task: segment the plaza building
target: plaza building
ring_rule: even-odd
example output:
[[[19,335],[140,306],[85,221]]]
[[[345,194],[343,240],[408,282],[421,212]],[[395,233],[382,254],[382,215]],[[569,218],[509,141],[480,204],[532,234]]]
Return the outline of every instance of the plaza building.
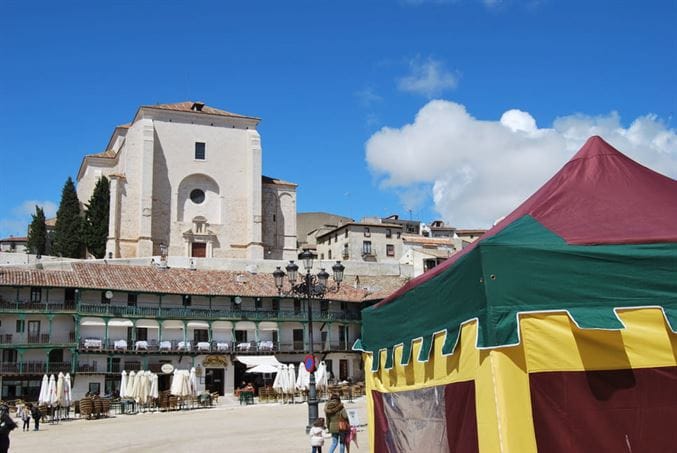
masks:
[[[87,392],[113,393],[119,389],[121,371],[149,370],[160,373],[159,390],[169,389],[171,374],[162,372],[168,368],[185,369],[196,368],[199,389],[222,394],[231,393],[244,377],[246,366],[252,359],[264,362],[272,357],[283,363],[299,364],[309,349],[309,329],[306,300],[278,294],[272,272],[215,270],[80,261],[59,264],[59,270],[11,267],[0,268],[0,398],[7,400],[22,398],[36,401],[43,373],[69,372],[73,377],[73,399],[81,398]],[[362,277],[360,284],[345,282],[337,292],[328,292],[325,299],[312,301],[313,319],[313,345],[318,359],[324,360],[335,379],[359,381],[364,378],[360,354],[351,348],[360,334],[361,304],[379,301],[406,281],[398,276]]]
[[[84,157],[77,176],[77,193],[81,204],[88,201],[99,178],[105,175],[110,181],[110,217],[106,256],[112,258],[147,257],[160,254],[161,245],[166,245],[169,256],[244,259],[293,259],[296,255],[296,184],[262,175],[262,143],[257,128],[260,118],[227,112],[201,103],[190,101],[139,107],[131,123],[115,127],[104,151]]]

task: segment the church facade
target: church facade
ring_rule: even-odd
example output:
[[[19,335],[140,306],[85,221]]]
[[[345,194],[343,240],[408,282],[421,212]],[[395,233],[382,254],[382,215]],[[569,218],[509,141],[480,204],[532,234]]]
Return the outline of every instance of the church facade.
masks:
[[[162,244],[167,246],[167,254],[171,256],[241,259],[296,259],[296,184],[262,175],[262,153],[261,138],[257,130],[260,118],[231,113],[196,102],[177,103],[140,107],[130,124],[116,127],[105,150],[101,153],[85,156],[79,171],[77,189],[79,199],[84,202],[91,196],[97,180],[102,176],[110,179],[110,220],[106,256],[116,258],[159,256]]]

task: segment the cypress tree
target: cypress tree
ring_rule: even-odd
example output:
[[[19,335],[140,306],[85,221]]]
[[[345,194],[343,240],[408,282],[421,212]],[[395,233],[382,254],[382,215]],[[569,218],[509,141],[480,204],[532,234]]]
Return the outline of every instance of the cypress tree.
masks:
[[[27,242],[27,246],[31,253],[38,255],[44,255],[46,252],[47,236],[46,221],[43,209],[36,205],[35,208],[36,212],[32,216],[32,221],[29,228]]]
[[[86,205],[85,217],[83,225],[84,241],[89,253],[100,259],[105,256],[106,246],[108,235],[109,217],[110,189],[109,180],[105,177],[101,177],[97,182],[89,201]]]
[[[69,176],[64,186],[62,192],[62,196],[59,208],[57,212],[57,218],[54,231],[53,255],[71,258],[82,258],[83,241],[81,237],[82,227],[82,221],[79,202],[73,181]]]

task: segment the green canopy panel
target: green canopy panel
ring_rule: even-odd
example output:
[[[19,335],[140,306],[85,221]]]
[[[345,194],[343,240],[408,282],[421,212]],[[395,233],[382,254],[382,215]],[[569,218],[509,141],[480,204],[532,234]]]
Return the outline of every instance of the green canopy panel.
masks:
[[[363,310],[363,335],[353,348],[373,354],[372,370],[377,371],[380,365],[380,351],[387,350],[385,368],[393,366],[393,347],[403,345],[402,365],[411,361],[412,341],[423,340],[417,361],[428,361],[434,335],[440,332],[446,333],[443,354],[453,354],[462,324],[474,320],[478,322],[477,348],[489,348],[519,344],[519,315],[523,313],[546,312],[567,312],[579,328],[620,330],[624,326],[616,314],[618,308],[660,307],[672,331],[677,333],[677,243],[624,244],[616,245],[571,245],[529,215],[524,215],[494,235],[483,240],[449,267],[403,293],[392,303],[372,306]]]

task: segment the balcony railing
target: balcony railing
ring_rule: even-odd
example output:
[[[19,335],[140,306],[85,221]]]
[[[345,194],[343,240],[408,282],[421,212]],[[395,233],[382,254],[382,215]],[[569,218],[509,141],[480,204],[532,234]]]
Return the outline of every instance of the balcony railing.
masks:
[[[52,362],[48,363],[45,361],[26,361],[22,362],[9,362],[0,364],[0,373],[9,374],[23,373],[28,374],[37,374],[56,373],[61,372],[66,373],[71,371],[71,362]]]
[[[94,315],[124,317],[174,319],[197,320],[234,320],[269,321],[273,320],[300,321],[306,320],[307,314],[303,310],[299,312],[293,311],[268,311],[258,310],[254,311],[240,310],[223,310],[203,308],[181,307],[134,307],[124,306],[80,304],[79,313],[86,315]],[[316,321],[320,322],[333,321],[351,321],[360,319],[360,312],[313,312]]]
[[[10,302],[3,299],[0,303],[0,312],[41,312],[45,313],[64,312],[75,312],[75,308],[76,306],[74,302],[58,303],[40,303],[20,301],[16,302]]]
[[[54,335],[56,334],[50,335],[45,333],[35,334],[0,334],[0,345],[5,346],[10,345],[14,346],[29,345],[44,345],[67,344],[76,343],[74,332],[71,332],[66,336],[62,334]]]

